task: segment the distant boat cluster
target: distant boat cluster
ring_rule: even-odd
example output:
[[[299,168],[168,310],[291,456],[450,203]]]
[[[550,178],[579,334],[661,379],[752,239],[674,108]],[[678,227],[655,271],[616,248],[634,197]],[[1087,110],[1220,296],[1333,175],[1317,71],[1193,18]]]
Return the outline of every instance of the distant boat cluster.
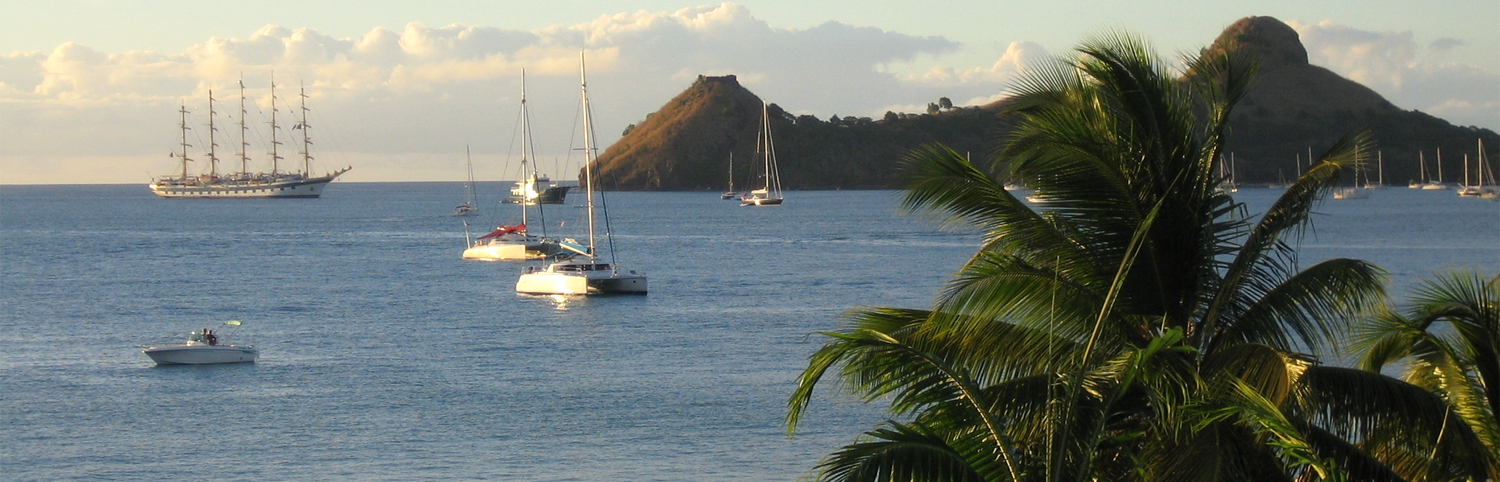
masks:
[[[179,109],[181,138],[179,152],[172,153],[181,163],[180,175],[155,178],[148,186],[154,193],[165,198],[318,198],[325,186],[340,175],[348,171],[348,167],[319,176],[313,174],[311,168],[311,125],[307,122],[306,89],[299,90],[301,116],[291,129],[301,131],[302,171],[283,170],[280,162],[278,133],[281,127],[278,123],[274,80],[271,82],[271,96],[269,172],[251,172],[246,116],[244,84],[240,83],[239,134],[239,171],[220,172],[217,146],[216,108],[212,90],[208,92],[208,117],[205,159],[208,163],[208,173],[190,174],[189,162],[195,161],[189,155],[188,131],[191,130],[187,120],[188,111],[184,102]]]

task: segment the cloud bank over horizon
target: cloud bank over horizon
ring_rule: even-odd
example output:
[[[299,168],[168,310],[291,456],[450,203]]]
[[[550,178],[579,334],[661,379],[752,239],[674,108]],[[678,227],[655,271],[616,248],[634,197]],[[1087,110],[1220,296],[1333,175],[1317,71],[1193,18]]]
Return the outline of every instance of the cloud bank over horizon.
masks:
[[[1463,41],[1451,38],[1439,38],[1426,45],[1418,45],[1411,31],[1379,32],[1362,30],[1328,21],[1311,24],[1291,20],[1288,24],[1297,30],[1309,54],[1309,61],[1371,88],[1401,108],[1420,110],[1459,125],[1473,125],[1500,131],[1500,73],[1490,72],[1471,66],[1451,62],[1445,54]]]
[[[742,84],[763,98],[797,114],[879,117],[884,111],[923,112],[927,103],[946,96],[961,106],[997,101],[1010,79],[1051,54],[1038,43],[1016,40],[990,66],[936,66],[935,59],[964,47],[952,40],[830,22],[803,29],[779,28],[756,18],[743,6],[727,3],[668,12],[639,11],[600,16],[588,22],[522,31],[460,24],[431,27],[413,21],[399,31],[377,26],[357,38],[337,38],[312,29],[268,25],[244,37],[214,37],[178,52],[107,52],[68,41],[50,51],[0,53],[0,132],[0,183],[60,183],[141,182],[146,172],[165,173],[175,168],[165,153],[177,145],[178,104],[187,104],[195,146],[207,146],[207,93],[213,89],[219,136],[239,131],[221,126],[237,122],[239,81],[245,82],[252,159],[265,160],[272,75],[276,79],[279,115],[289,115],[300,85],[306,87],[323,167],[356,164],[349,180],[455,180],[461,175],[463,146],[473,146],[478,177],[497,180],[511,174],[503,163],[514,150],[523,67],[538,155],[559,165],[557,173],[571,177],[577,141],[578,52],[587,51],[590,92],[602,145],[613,142],[624,127],[655,111],[700,75],[736,74]],[[1403,108],[1422,110],[1454,122],[1499,129],[1496,74],[1443,61],[1442,52],[1456,41],[1449,39],[1418,47],[1409,34],[1366,32],[1325,22],[1316,25],[1290,22],[1302,34],[1313,62],[1372,87]],[[891,72],[891,65],[917,65],[934,64],[911,74]],[[215,139],[223,154],[239,141]]]

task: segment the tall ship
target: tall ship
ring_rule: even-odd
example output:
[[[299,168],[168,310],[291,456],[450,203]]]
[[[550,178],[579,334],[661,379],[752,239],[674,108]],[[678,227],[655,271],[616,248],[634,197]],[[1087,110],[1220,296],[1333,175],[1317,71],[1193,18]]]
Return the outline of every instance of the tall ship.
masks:
[[[308,123],[305,88],[299,90],[301,117],[291,129],[301,131],[302,171],[283,171],[280,166],[279,145],[275,85],[274,80],[271,84],[272,103],[270,120],[271,172],[251,172],[249,164],[244,86],[240,81],[239,150],[239,171],[220,172],[217,154],[215,100],[211,89],[209,93],[208,134],[205,156],[208,163],[208,174],[191,174],[188,163],[194,162],[189,153],[187,110],[185,104],[180,107],[181,151],[172,155],[179,158],[181,165],[180,176],[154,178],[149,186],[153,193],[166,198],[318,198],[324,187],[340,175],[350,170],[350,166],[316,177],[311,170],[311,127]]]

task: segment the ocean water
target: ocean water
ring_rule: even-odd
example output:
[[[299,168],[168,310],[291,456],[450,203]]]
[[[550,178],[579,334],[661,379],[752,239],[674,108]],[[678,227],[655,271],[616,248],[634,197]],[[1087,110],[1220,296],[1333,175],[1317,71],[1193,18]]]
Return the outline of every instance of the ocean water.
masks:
[[[2,186],[0,192],[0,463],[6,480],[154,480],[168,477],[237,480],[790,480],[806,474],[820,458],[886,418],[879,410],[827,387],[796,435],[788,438],[783,424],[786,398],[823,332],[838,327],[840,313],[861,306],[926,307],[945,279],[977,247],[977,235],[939,231],[927,220],[896,214],[897,193],[888,191],[790,192],[786,206],[744,209],[711,193],[609,193],[607,199],[618,264],[650,275],[650,296],[577,299],[517,296],[512,289],[521,264],[461,260],[465,226],[447,215],[463,195],[459,183],[335,183],[317,200],[159,200],[143,186]],[[1301,246],[1305,263],[1338,256],[1372,260],[1389,271],[1396,296],[1425,274],[1461,266],[1500,273],[1500,204],[1392,187],[1365,201],[1326,201]],[[228,341],[255,344],[263,353],[255,364],[156,368],[137,346],[176,338],[229,319],[245,322]],[[581,193],[574,193],[571,206],[546,206],[547,234],[582,237]],[[518,221],[517,206],[494,206],[492,195],[470,232]],[[1278,192],[1244,188],[1236,197],[1259,213]],[[505,185],[481,184],[481,192],[498,193]]]

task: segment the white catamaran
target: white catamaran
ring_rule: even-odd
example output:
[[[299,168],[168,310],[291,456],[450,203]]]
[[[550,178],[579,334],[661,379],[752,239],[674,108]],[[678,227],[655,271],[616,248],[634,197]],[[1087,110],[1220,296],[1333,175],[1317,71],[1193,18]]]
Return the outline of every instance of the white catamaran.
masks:
[[[546,237],[530,234],[528,230],[528,206],[535,204],[521,203],[521,224],[508,226],[500,225],[494,231],[468,243],[462,257],[466,259],[501,261],[540,259],[557,251],[557,242]],[[521,164],[523,175],[527,174],[528,159],[534,159],[533,144],[531,140],[529,125],[529,111],[526,100],[525,73],[523,69],[522,74],[521,116]],[[536,179],[534,168],[529,174],[531,179]],[[545,236],[545,217],[541,222]],[[539,206],[537,211],[542,212]]]
[[[588,224],[588,243],[585,247],[570,238],[558,244],[564,251],[546,266],[530,266],[525,268],[516,283],[516,291],[523,294],[556,295],[647,294],[647,277],[634,271],[621,271],[616,263],[600,263],[595,248],[594,186],[596,181],[592,178],[592,166],[596,153],[583,54],[580,53],[580,62],[585,166],[583,182],[586,190],[586,205]],[[612,247],[612,233],[607,229],[605,235]]]
[[[278,129],[274,80],[271,84],[271,172],[249,172],[248,142],[246,136],[244,97],[244,84],[240,83],[241,98],[240,113],[240,171],[220,174],[218,170],[214,100],[211,89],[209,93],[208,138],[207,152],[209,173],[194,175],[189,172],[189,163],[187,133],[189,129],[185,104],[180,107],[181,151],[172,155],[180,158],[181,172],[179,176],[155,178],[148,186],[157,195],[168,198],[318,198],[325,186],[340,175],[348,171],[350,167],[315,177],[311,171],[311,127],[307,120],[306,94],[303,88],[299,94],[301,118],[291,129],[301,131],[303,171],[280,171],[277,135]]]
[[[763,101],[763,118],[760,132],[757,138],[757,152],[763,165],[766,183],[764,188],[753,190],[741,196],[741,206],[770,206],[781,205],[784,199],[775,154],[774,145],[771,134],[771,125],[766,105]]]

